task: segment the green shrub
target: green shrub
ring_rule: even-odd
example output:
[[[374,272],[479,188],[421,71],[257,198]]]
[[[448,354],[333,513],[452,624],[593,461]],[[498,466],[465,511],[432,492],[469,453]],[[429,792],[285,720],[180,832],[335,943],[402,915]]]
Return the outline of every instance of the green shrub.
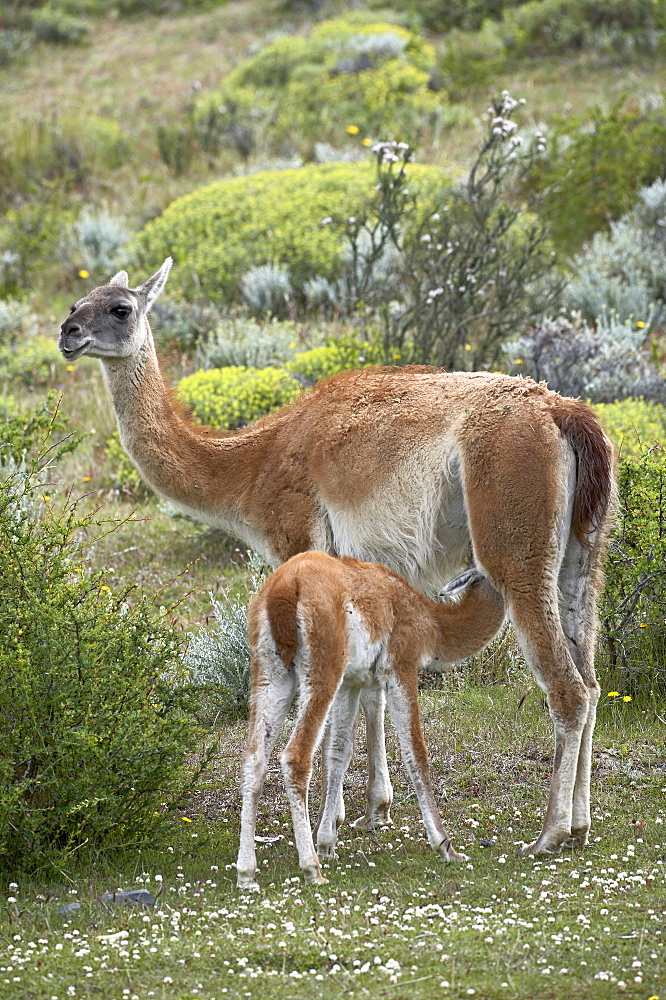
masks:
[[[640,46],[644,54],[652,48],[658,29],[666,27],[666,3],[662,0],[579,0],[532,0],[516,9],[506,11],[502,21],[501,30],[509,51],[532,57],[551,54],[569,53],[577,49],[594,49],[606,44],[609,51],[621,49],[620,40],[624,33],[640,33]]]
[[[333,338],[326,344],[295,355],[292,361],[286,365],[287,370],[313,383],[320,379],[348,369],[369,367],[374,364],[382,364],[383,356],[378,347],[365,341],[361,342],[352,337]]]
[[[601,678],[604,685],[630,695],[663,695],[666,691],[666,450],[657,446],[650,450],[644,449],[638,456],[621,462],[619,472],[620,507],[617,530],[612,540],[606,566],[606,583],[601,609]]]
[[[666,447],[666,406],[639,398],[632,398],[608,404],[597,404],[594,408],[606,432],[612,440],[622,458],[638,458],[656,443],[661,446],[662,451],[656,450],[655,457],[664,456]]]
[[[440,0],[393,0],[392,9],[408,14],[410,20],[432,32],[443,33],[456,28],[471,31],[481,27],[486,19],[500,19],[505,11],[527,0],[449,0],[445,3]],[[385,7],[385,0],[370,0],[368,6],[372,9]]]
[[[27,412],[22,411],[14,397],[3,394],[0,398],[0,467],[12,469],[23,462],[29,462],[35,459],[39,453],[46,452],[51,462],[76,448],[82,435],[69,433],[66,421],[58,415],[58,409],[54,394],[50,394],[41,404]]]
[[[565,56],[583,50],[594,53],[609,62],[643,59],[663,47],[666,22],[666,0],[551,0],[532,0],[516,4],[495,3],[484,21],[468,16],[459,27],[464,30],[452,30],[444,40],[441,64],[444,83],[453,95],[464,97],[465,88],[485,86],[509,64],[515,64],[516,58],[525,60],[560,55]]]
[[[6,213],[0,224],[0,294],[11,296],[33,290],[43,278],[44,273],[55,270],[62,271],[61,250],[63,239],[63,227],[67,227],[71,220],[71,213],[64,208],[64,199],[62,191],[50,190],[45,193],[43,198],[37,197]]]
[[[287,403],[295,400],[300,392],[300,384],[286,372],[274,368],[258,369],[239,367],[233,367],[197,372],[181,380],[178,387],[180,398],[192,411],[193,417],[199,422],[218,429],[232,429],[244,426]]]
[[[296,150],[310,152],[315,141],[331,142],[338,146],[349,141],[349,126],[360,141],[363,137],[384,138],[389,136],[416,141],[442,100],[429,86],[435,61],[433,49],[421,37],[396,25],[339,19],[318,24],[307,37],[280,37],[242,64],[228,76],[219,92],[202,97],[193,117],[204,150],[225,145],[239,127],[261,132],[262,144],[268,140],[281,149],[287,136]]]
[[[213,183],[173,202],[158,218],[150,222],[129,245],[137,266],[146,271],[155,270],[169,254],[177,265],[173,275],[175,287],[192,295],[202,292],[212,299],[231,301],[238,297],[238,283],[250,267],[273,262],[288,270],[292,286],[299,291],[308,280],[318,275],[336,279],[344,265],[344,240],[337,226],[323,224],[323,219],[343,220],[361,214],[375,192],[375,169],[370,163],[335,163],[278,171],[269,171]],[[449,188],[455,173],[435,167],[410,164],[407,175],[414,192],[419,191],[424,201]]]
[[[195,737],[191,689],[180,682],[181,636],[145,597],[130,595],[129,588],[113,595],[102,573],[89,573],[84,560],[91,533],[106,530],[90,516],[81,515],[73,502],[55,503],[39,477],[18,472],[0,483],[0,780],[0,867],[12,871],[66,867],[70,855],[94,857],[98,852],[154,842],[166,820],[165,807],[189,787],[185,765]]]
[[[51,385],[56,379],[64,377],[66,365],[54,341],[40,337],[36,337],[23,343],[10,347],[0,347],[0,384],[17,383],[32,388]]]
[[[504,69],[507,61],[507,50],[503,39],[496,23],[488,20],[478,32],[471,32],[457,30],[451,31],[444,40],[442,55],[440,65],[444,81],[452,96],[464,98],[466,90],[471,87],[481,87],[491,84]]]
[[[561,246],[568,249],[576,248],[612,219],[617,219],[634,206],[641,186],[651,184],[663,174],[666,157],[666,115],[662,110],[649,113],[625,112],[619,104],[607,113],[597,109],[589,120],[562,123],[549,139],[547,156],[533,171],[530,183],[536,190],[543,191],[541,214],[548,224],[552,238]]]
[[[47,42],[64,45],[73,45],[78,44],[85,39],[89,32],[89,24],[81,18],[70,15],[55,7],[46,6],[32,14],[31,25],[34,35],[37,41]]]

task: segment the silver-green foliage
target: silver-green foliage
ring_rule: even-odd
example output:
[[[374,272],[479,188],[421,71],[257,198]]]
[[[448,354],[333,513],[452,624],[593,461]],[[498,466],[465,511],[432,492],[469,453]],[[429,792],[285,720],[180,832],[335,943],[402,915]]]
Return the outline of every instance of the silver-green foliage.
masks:
[[[250,552],[248,562],[250,573],[249,583],[239,596],[234,597],[224,594],[220,600],[210,595],[217,626],[212,632],[200,627],[199,632],[192,635],[185,662],[192,681],[202,691],[202,706],[205,714],[222,719],[244,718],[248,716],[250,683],[250,652],[248,638],[248,604],[270,571],[258,553]]]
[[[614,311],[622,323],[631,320],[658,328],[663,327],[666,316],[666,181],[659,180],[641,190],[637,206],[620,220],[611,223],[609,231],[595,234],[588,248],[572,260],[572,267],[575,277],[565,289],[565,302],[568,307],[581,311],[585,319],[594,322],[604,309]]]
[[[288,272],[275,263],[268,263],[250,268],[243,276],[240,282],[240,289],[244,299],[254,314],[261,316],[284,316],[287,310],[289,301],[292,294],[292,288]]]
[[[206,369],[231,367],[262,368],[281,365],[292,359],[298,344],[298,331],[294,322],[273,320],[265,323],[239,316],[227,316],[222,319],[212,333],[197,349],[195,356],[196,369]]]
[[[82,262],[90,272],[97,274],[112,272],[116,264],[120,251],[129,238],[129,232],[123,220],[105,210],[85,209],[74,225],[75,241],[75,250],[80,256]]]
[[[37,317],[30,309],[28,305],[17,300],[0,300],[0,344],[7,345],[32,336],[36,333],[38,324]]]
[[[563,290],[563,302],[568,312],[556,318],[545,318],[537,322],[528,333],[504,347],[516,370],[547,381],[551,388],[568,395],[587,397],[596,402],[610,402],[639,396],[660,402],[666,397],[666,381],[650,353],[647,338],[651,331],[663,329],[666,322],[666,181],[659,180],[641,190],[638,204],[617,222],[611,223],[609,232],[595,234],[589,246],[572,260],[572,270],[575,275]]]

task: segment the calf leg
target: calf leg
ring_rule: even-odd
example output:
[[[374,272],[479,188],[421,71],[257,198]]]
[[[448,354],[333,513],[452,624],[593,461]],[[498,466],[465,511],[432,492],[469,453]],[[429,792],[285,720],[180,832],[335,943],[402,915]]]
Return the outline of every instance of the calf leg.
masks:
[[[343,683],[336,695],[330,710],[322,753],[322,800],[316,830],[317,853],[320,858],[334,857],[338,828],[345,818],[343,791],[343,781],[352,757],[354,745],[354,730],[358,709],[360,689],[348,686]]]
[[[242,800],[240,844],[237,862],[237,885],[241,888],[255,888],[257,867],[255,845],[256,822],[258,803],[266,773],[270,756],[293,699],[295,684],[294,671],[287,671],[280,660],[276,658],[270,665],[260,663],[253,666],[259,678],[252,693],[248,745],[244,758],[242,776]]]
[[[309,688],[306,681],[302,688],[298,716],[291,736],[281,756],[281,760],[286,790],[290,805],[296,846],[298,853],[300,866],[308,883],[322,884],[328,882],[322,874],[319,860],[315,851],[308,813],[308,793],[314,754],[323,734],[335,690],[319,689],[314,684]]]
[[[380,689],[364,689],[361,693],[361,705],[365,713],[368,769],[368,781],[366,791],[366,809],[364,815],[356,820],[352,825],[356,830],[370,830],[383,826],[391,825],[390,809],[393,797],[393,791],[389,775],[385,743],[384,714],[386,701],[384,692]]]
[[[453,847],[443,825],[430,783],[428,758],[420,720],[416,667],[413,671],[403,671],[400,679],[392,678],[387,690],[389,712],[398,734],[404,761],[416,793],[430,846],[446,861],[467,861],[467,856],[456,851]]]

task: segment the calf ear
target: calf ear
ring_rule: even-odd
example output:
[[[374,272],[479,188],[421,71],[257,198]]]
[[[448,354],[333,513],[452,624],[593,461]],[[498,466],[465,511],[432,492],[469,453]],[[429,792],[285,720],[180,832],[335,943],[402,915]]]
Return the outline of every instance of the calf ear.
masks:
[[[127,271],[121,270],[114,275],[109,281],[109,285],[127,288],[129,287],[129,281]]]
[[[145,313],[149,311],[155,301],[164,289],[172,264],[172,257],[167,257],[159,270],[135,290]]]

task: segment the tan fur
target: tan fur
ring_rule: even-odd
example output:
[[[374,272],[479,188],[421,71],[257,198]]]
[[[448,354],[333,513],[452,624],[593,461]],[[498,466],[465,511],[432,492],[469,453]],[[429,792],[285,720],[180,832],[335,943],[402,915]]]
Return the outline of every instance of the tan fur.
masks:
[[[325,785],[317,829],[318,851],[326,857],[333,854],[344,775],[350,759],[356,709],[361,688],[384,690],[423,815],[429,841],[445,860],[459,860],[443,827],[430,785],[428,757],[420,721],[418,698],[418,669],[435,656],[446,663],[476,653],[496,635],[504,619],[504,604],[498,592],[476,572],[463,575],[465,593],[460,603],[445,605],[431,601],[388,568],[343,557],[338,560],[321,552],[306,552],[287,561],[265,583],[251,603],[249,612],[252,660],[251,708],[248,745],[243,770],[243,813],[238,865],[239,886],[255,885],[254,835],[258,798],[273,745],[293,697],[298,694],[297,722],[281,758],[301,867],[309,881],[324,882],[310,834],[307,797],[314,753],[328,722],[324,761]],[[286,689],[291,696],[279,697]]]
[[[589,757],[598,689],[593,661],[604,550],[614,495],[612,448],[591,411],[579,401],[567,400],[528,379],[485,373],[448,373],[429,368],[381,369],[342,373],[320,384],[287,409],[238,432],[220,434],[193,427],[173,401],[160,374],[147,313],[165,283],[169,261],[137,289],[129,289],[124,271],[80,300],[61,329],[60,348],[69,360],[85,353],[100,358],[126,450],[152,488],[204,522],[224,528],[264,554],[274,566],[310,548],[384,563],[420,589],[433,592],[474,561],[503,596],[525,655],[549,701],[557,745],[569,748],[556,759],[546,824],[530,850],[551,850],[569,839],[584,844],[589,823]],[[391,794],[381,728],[381,698],[363,694],[371,742],[367,826],[388,822]],[[130,312],[122,322],[112,312],[120,306]]]

